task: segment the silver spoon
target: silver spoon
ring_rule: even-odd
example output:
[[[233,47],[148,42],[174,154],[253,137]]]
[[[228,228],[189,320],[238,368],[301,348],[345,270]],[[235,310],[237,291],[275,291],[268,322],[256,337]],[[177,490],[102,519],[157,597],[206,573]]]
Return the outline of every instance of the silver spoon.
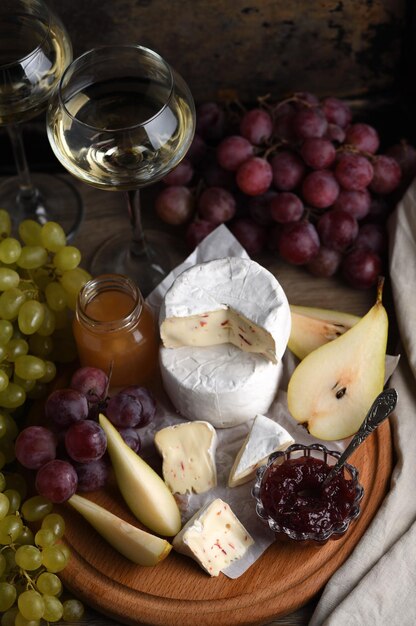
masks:
[[[396,406],[397,402],[397,393],[395,389],[388,389],[381,392],[376,398],[369,410],[362,424],[357,432],[354,436],[345,450],[339,458],[337,462],[330,471],[321,486],[321,489],[324,489],[341,469],[348,458],[367,437],[372,432],[392,413]]]

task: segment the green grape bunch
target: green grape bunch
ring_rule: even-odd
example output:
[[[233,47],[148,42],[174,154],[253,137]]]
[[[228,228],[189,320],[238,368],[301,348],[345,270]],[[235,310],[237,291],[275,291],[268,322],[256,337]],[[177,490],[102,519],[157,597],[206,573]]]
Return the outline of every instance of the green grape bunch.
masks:
[[[49,221],[42,225],[31,219],[23,220],[18,226],[18,238],[12,236],[11,220],[7,211],[0,209],[0,410],[11,412],[24,405],[26,398],[37,398],[45,395],[48,383],[55,379],[57,363],[70,362],[77,357],[71,329],[71,315],[76,306],[77,297],[80,289],[90,278],[90,274],[80,267],[81,253],[76,247],[67,244],[65,233],[58,223]]]
[[[0,626],[37,626],[64,621],[74,623],[81,618],[84,610],[82,603],[75,599],[62,599],[63,588],[59,574],[67,565],[70,555],[68,548],[62,540],[65,530],[65,522],[62,516],[53,512],[53,504],[39,495],[26,498],[26,483],[19,474],[0,473]],[[32,530],[29,524],[33,524],[37,530]]]

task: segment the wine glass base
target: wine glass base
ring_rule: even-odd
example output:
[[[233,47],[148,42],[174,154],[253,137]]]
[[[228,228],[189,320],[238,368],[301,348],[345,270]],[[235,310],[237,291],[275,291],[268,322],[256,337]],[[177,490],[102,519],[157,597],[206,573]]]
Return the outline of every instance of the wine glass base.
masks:
[[[138,286],[143,296],[146,297],[164,278],[168,273],[184,260],[186,253],[183,242],[162,231],[145,230],[145,234],[147,245],[147,255],[134,256],[130,251],[131,241],[131,230],[125,230],[105,241],[94,254],[89,269],[93,276],[109,273],[119,273],[130,277]]]
[[[29,218],[37,221],[42,224],[48,221],[58,222],[63,228],[69,242],[77,232],[83,217],[84,212],[82,199],[76,188],[70,183],[58,176],[34,173],[31,177],[31,181],[38,194],[35,200],[29,202],[22,200],[20,196],[19,179],[15,177],[7,180],[0,184],[0,207],[9,211],[15,231],[21,220]]]

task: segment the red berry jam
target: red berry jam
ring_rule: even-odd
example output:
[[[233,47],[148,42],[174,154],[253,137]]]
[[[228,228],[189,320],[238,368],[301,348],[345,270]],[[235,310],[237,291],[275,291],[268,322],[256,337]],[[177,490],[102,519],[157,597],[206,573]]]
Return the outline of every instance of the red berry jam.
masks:
[[[356,499],[356,483],[345,478],[342,472],[335,476],[328,486],[322,490],[321,486],[331,468],[324,460],[309,456],[305,456],[298,458],[289,458],[280,464],[272,464],[264,474],[259,495],[266,513],[282,527],[301,533],[323,534],[349,517],[350,511]]]

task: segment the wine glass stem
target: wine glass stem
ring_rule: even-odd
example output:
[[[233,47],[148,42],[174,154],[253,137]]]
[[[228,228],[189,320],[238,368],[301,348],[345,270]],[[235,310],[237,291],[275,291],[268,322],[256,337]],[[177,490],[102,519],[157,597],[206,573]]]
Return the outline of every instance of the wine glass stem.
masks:
[[[33,203],[38,194],[32,183],[23,142],[21,126],[18,124],[12,124],[7,126],[7,130],[10,138],[16,166],[19,180],[19,200],[23,202]]]
[[[140,190],[132,190],[126,192],[129,215],[132,229],[132,238],[130,246],[130,251],[133,256],[140,257],[144,257],[148,256],[148,250],[142,224]]]

